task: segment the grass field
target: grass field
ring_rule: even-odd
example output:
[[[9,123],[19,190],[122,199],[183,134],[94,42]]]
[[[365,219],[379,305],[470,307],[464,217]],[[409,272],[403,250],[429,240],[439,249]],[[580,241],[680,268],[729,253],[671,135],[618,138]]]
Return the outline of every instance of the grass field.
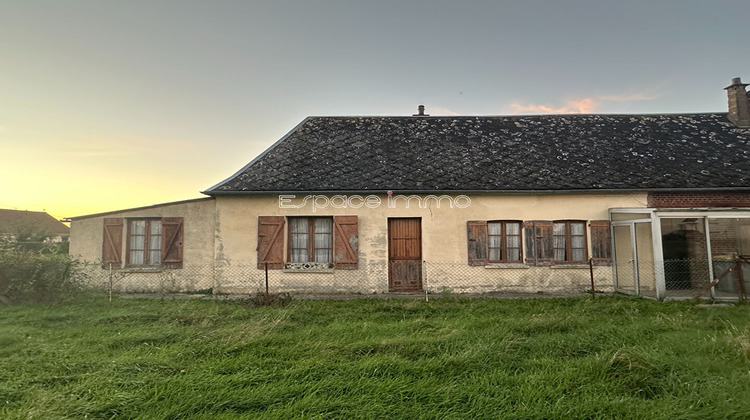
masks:
[[[614,296],[595,299],[465,300],[447,298],[425,301],[411,300],[295,301],[283,308],[253,307],[240,301],[119,299],[110,304],[103,299],[56,306],[30,305],[0,306],[0,419],[105,418],[285,418],[665,418],[750,418],[750,308],[740,306],[703,308],[689,302],[660,302]]]

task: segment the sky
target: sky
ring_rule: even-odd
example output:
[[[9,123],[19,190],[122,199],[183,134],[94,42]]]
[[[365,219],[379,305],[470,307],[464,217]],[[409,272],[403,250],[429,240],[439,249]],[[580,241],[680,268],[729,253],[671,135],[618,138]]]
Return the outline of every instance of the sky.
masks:
[[[0,208],[48,212],[57,219],[201,197],[200,192],[226,179],[309,116],[341,115],[412,115],[422,103],[430,115],[502,115],[568,113],[622,114],[727,112],[726,87],[735,76],[750,81],[748,2],[744,1],[476,0],[278,0],[212,1],[4,0],[0,2]]]

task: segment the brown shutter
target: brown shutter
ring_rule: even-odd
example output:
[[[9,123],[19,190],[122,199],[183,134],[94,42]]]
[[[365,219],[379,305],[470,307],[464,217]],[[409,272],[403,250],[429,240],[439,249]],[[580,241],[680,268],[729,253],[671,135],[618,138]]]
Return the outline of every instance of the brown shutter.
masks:
[[[536,265],[548,265],[552,264],[554,258],[553,241],[553,223],[550,221],[531,221],[524,223],[524,227],[526,239],[527,262]]]
[[[487,221],[468,221],[467,224],[468,246],[468,265],[473,266],[482,266],[486,264],[487,260],[488,232]]]
[[[605,220],[595,220],[590,222],[591,241],[592,251],[592,258],[596,263],[605,264],[611,264],[612,259],[611,254],[611,234],[609,221]]]
[[[284,216],[258,216],[258,233],[257,256],[257,268],[263,269],[268,262],[268,269],[283,269],[283,259],[284,237],[283,233],[285,221]]]
[[[358,259],[358,216],[333,216],[334,234],[334,268],[339,269],[348,269],[353,270],[357,269]]]
[[[123,223],[123,218],[105,218],[103,221],[103,237],[102,260],[102,268],[109,268],[111,263],[112,268],[121,268],[122,259],[121,255],[122,251]]]
[[[524,222],[524,230],[525,252],[526,260],[527,264],[535,264],[537,256],[536,254],[536,250],[534,230],[534,222],[526,221],[528,222]]]
[[[165,217],[161,219],[162,227],[162,265],[169,268],[182,268],[183,258],[183,232],[184,230],[182,217]]]

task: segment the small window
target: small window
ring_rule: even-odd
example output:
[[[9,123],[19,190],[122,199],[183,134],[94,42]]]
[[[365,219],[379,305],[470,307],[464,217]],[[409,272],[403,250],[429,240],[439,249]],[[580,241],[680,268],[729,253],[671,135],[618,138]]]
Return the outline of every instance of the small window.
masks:
[[[522,262],[521,243],[521,223],[513,221],[493,221],[487,223],[488,233],[488,262]]]
[[[161,265],[162,235],[162,225],[161,220],[147,219],[132,219],[128,221],[128,237],[127,241],[128,257],[128,264],[134,266],[157,266]]]
[[[312,262],[323,263],[332,263],[333,235],[333,221],[331,217],[294,217],[289,219],[289,261],[293,263],[308,263]]]
[[[587,258],[586,233],[586,224],[582,221],[557,221],[553,223],[553,240],[554,262],[585,262]]]

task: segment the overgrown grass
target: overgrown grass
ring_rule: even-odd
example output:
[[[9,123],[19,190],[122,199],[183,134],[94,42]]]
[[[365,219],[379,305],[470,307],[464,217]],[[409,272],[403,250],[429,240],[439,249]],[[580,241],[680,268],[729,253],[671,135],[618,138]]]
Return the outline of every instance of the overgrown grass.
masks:
[[[65,306],[21,305],[0,307],[0,418],[285,418],[665,418],[750,418],[750,309],[746,307],[699,307],[689,302],[664,303],[624,297],[601,297],[594,301],[583,299],[487,300],[436,299],[428,303],[414,300],[296,301],[285,307],[255,307],[239,302],[198,300],[126,300],[81,302]]]

